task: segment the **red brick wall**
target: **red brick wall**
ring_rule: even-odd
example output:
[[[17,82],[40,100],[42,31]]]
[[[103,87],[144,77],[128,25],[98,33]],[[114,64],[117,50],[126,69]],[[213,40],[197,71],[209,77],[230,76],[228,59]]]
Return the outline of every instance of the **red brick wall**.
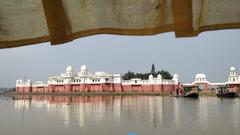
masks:
[[[120,84],[83,84],[65,85],[50,85],[47,87],[17,87],[16,90],[18,92],[39,92],[43,93],[54,92],[109,92],[113,91],[118,92],[130,92],[134,91],[139,92],[169,92],[174,91],[178,88],[182,88],[181,85],[168,84],[162,85],[123,85],[119,83]],[[238,87],[240,87],[239,84]],[[234,87],[236,86],[231,86]]]

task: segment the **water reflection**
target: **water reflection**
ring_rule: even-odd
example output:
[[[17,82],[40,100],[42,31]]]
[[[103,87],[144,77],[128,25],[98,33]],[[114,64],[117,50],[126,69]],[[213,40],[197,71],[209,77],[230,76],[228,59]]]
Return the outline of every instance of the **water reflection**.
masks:
[[[26,113],[31,113],[32,110],[37,113],[45,113],[49,118],[53,118],[57,121],[62,123],[65,127],[72,128],[77,126],[83,129],[87,128],[89,126],[101,125],[101,123],[109,124],[108,126],[120,125],[119,131],[123,131],[131,127],[135,129],[141,128],[141,132],[145,132],[145,129],[152,134],[158,133],[183,134],[199,132],[199,134],[232,133],[238,133],[240,125],[240,99],[230,99],[224,100],[214,97],[205,97],[197,99],[192,99],[156,96],[14,96],[14,106],[16,111],[23,114]],[[230,126],[225,128],[225,124]]]
[[[198,104],[198,108],[196,113],[198,113],[198,117],[197,117],[200,123],[201,127],[202,130],[205,131],[206,131],[209,125],[207,124],[209,124],[208,121],[209,117],[208,119],[209,111],[208,113],[209,106],[208,102],[212,102],[207,100],[210,98],[202,98],[204,99],[200,99],[200,104]]]
[[[45,109],[48,115],[55,115],[64,121],[65,126],[70,126],[70,123],[74,123],[77,120],[80,127],[84,126],[88,121],[93,119],[101,121],[104,120],[109,120],[113,119],[117,121],[121,121],[121,119],[128,121],[140,120],[141,121],[149,121],[152,123],[153,129],[160,125],[163,125],[167,127],[171,127],[171,122],[179,121],[178,102],[176,101],[172,102],[168,97],[159,97],[137,96],[16,96],[13,98],[15,101],[15,110],[21,113],[29,111],[31,107],[40,110]],[[174,121],[169,121],[169,118],[172,112],[175,112]],[[172,105],[168,104],[174,104]]]

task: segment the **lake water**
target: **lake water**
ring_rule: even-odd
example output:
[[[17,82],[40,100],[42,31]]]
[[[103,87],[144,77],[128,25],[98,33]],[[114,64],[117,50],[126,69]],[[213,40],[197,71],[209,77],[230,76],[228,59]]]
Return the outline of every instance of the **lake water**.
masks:
[[[199,99],[177,98],[173,97],[151,96],[90,96],[86,97],[76,96],[20,96],[12,98],[1,96],[0,99],[0,135],[128,135],[129,133],[133,133],[137,135],[211,135],[240,135],[240,98],[230,99],[223,99],[215,97],[200,97]]]

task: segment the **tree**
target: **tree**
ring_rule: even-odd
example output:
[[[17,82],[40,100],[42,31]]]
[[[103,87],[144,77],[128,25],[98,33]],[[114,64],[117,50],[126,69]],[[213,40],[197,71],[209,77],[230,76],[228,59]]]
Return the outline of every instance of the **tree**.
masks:
[[[173,77],[168,71],[160,70],[162,71],[158,71],[156,74],[156,75],[161,74],[161,75],[163,79],[172,79]]]
[[[152,74],[155,74],[155,66],[156,65],[152,64],[151,71]]]
[[[135,78],[135,76],[134,72],[128,71],[128,72],[124,74],[123,79],[125,80],[129,80],[133,78]]]
[[[167,71],[164,70],[158,71],[156,73],[154,64],[152,64],[152,68],[151,72],[147,73],[136,73],[129,71],[123,75],[123,79],[125,80],[129,80],[133,78],[140,78],[146,80],[148,79],[150,74],[151,74],[155,77],[157,77],[158,74],[161,74],[162,78],[165,79],[171,79],[173,78],[171,74]]]

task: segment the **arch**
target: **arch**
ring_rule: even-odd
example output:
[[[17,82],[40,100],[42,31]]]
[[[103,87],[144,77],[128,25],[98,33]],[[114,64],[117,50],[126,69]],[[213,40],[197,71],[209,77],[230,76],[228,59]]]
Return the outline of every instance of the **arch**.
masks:
[[[212,86],[207,82],[197,82],[192,84],[193,86],[197,86],[200,90],[204,91],[208,91],[210,86]]]

